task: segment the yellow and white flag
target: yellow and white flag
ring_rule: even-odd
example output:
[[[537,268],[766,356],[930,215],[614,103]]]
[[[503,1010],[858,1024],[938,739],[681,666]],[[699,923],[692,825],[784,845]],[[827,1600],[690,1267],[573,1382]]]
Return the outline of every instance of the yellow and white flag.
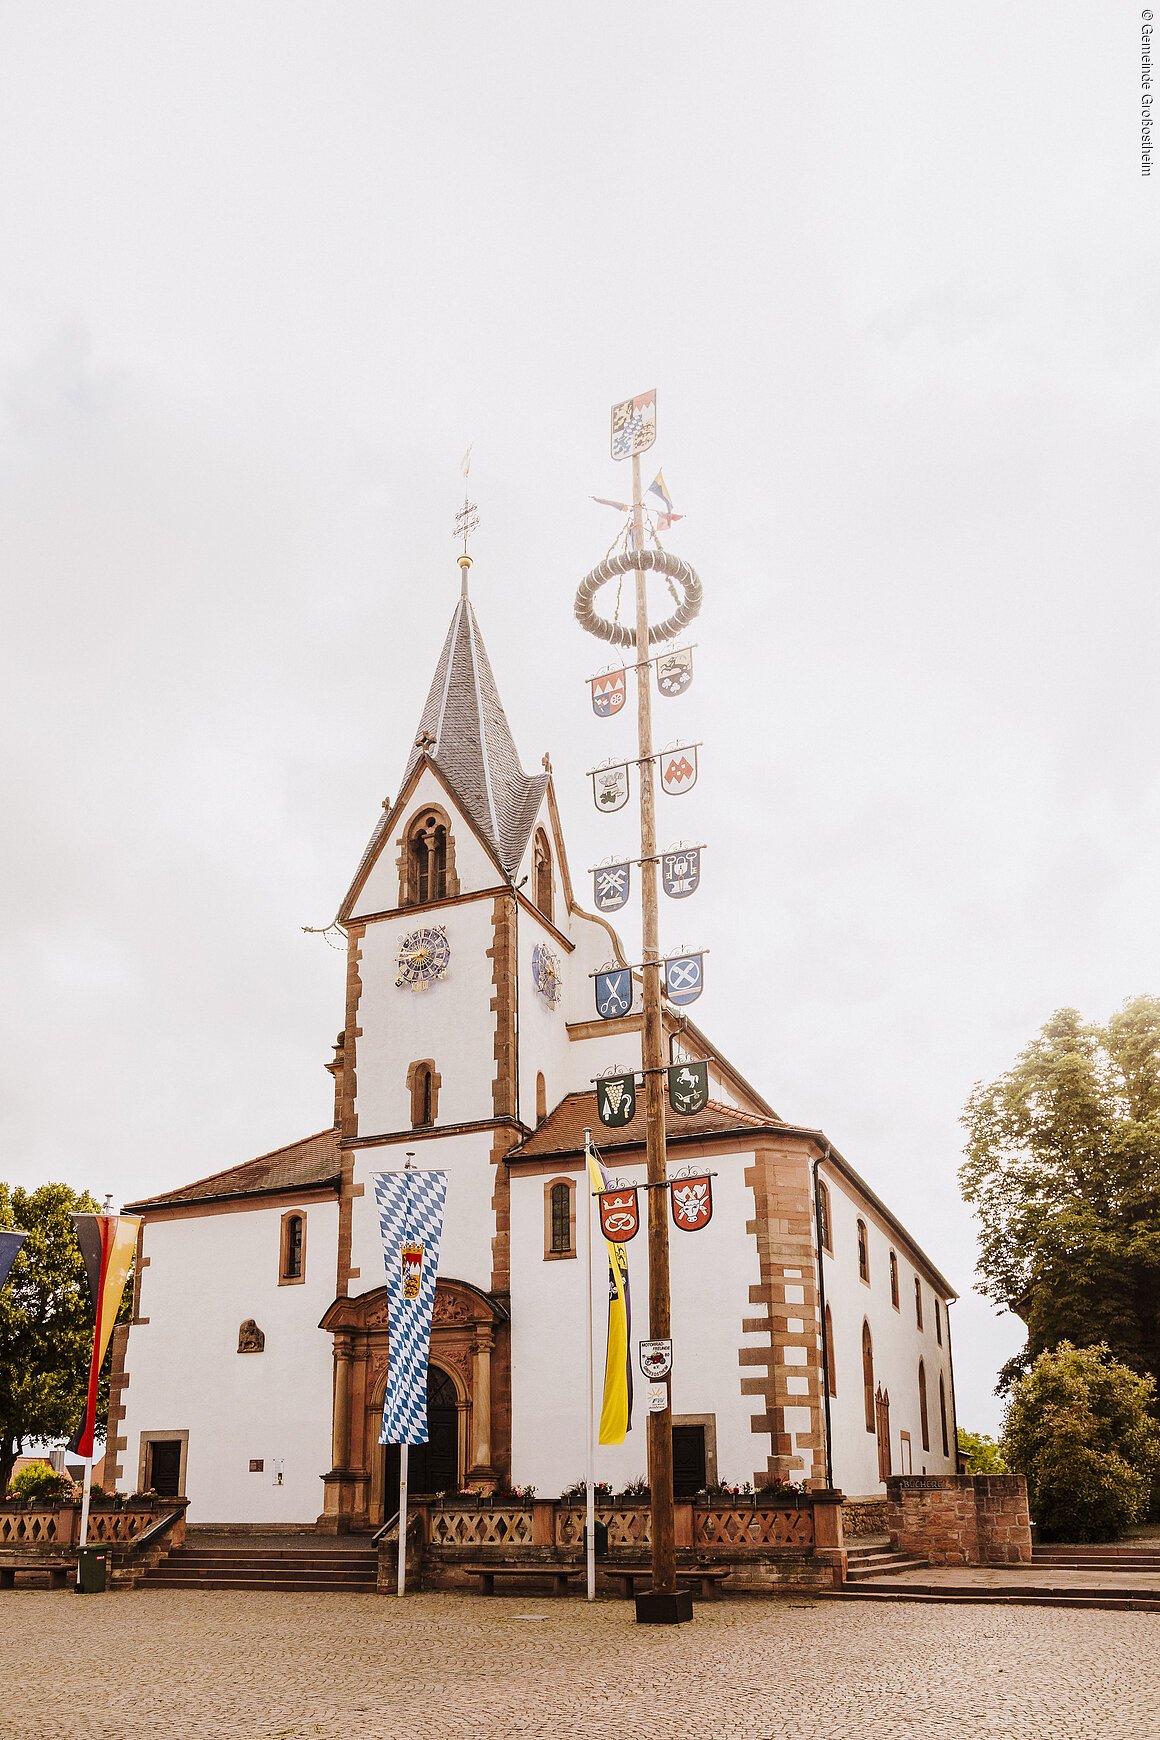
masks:
[[[608,1257],[608,1312],[605,1375],[598,1441],[601,1445],[622,1443],[631,1426],[633,1373],[630,1349],[631,1315],[628,1260],[625,1246],[605,1238]],[[589,1148],[588,1165],[591,1190],[601,1192],[608,1188],[607,1176],[595,1155]]]

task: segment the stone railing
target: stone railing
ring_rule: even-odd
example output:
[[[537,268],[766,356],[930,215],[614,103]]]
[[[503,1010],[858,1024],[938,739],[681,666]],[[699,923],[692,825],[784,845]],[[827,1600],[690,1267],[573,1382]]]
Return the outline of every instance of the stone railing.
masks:
[[[79,1544],[81,1509],[80,1504],[35,1505],[7,1501],[0,1504],[0,1549],[46,1554],[56,1551],[72,1555]],[[87,1536],[88,1544],[130,1550],[137,1538],[153,1528],[161,1518],[176,1511],[184,1515],[185,1499],[151,1499],[120,1506],[96,1501],[90,1508]]]
[[[520,1548],[533,1545],[533,1507],[504,1506],[478,1509],[430,1508],[427,1515],[427,1540],[432,1547],[470,1548]]]

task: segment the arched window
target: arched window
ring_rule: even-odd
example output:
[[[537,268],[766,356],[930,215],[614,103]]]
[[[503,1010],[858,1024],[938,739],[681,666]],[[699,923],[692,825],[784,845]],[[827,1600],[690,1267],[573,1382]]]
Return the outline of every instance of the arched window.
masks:
[[[870,1278],[868,1243],[868,1234],[866,1224],[863,1220],[859,1219],[857,1223],[857,1240],[859,1276],[864,1283],[869,1284]]]
[[[824,1350],[827,1392],[832,1397],[837,1397],[836,1376],[831,1308],[827,1304],[824,1316]]]
[[[939,1397],[942,1449],[943,1456],[948,1457],[950,1453],[949,1448],[948,1425],[944,1376],[940,1372],[939,1381]]]
[[[916,1322],[917,1328],[921,1331],[923,1327],[923,1310],[921,1278],[916,1274],[915,1281],[915,1300]]]
[[[410,1094],[411,1126],[417,1129],[429,1127],[436,1123],[438,1112],[438,1095],[441,1084],[441,1078],[432,1059],[414,1061],[408,1068],[407,1083]]]
[[[305,1255],[306,1215],[299,1211],[289,1211],[281,1217],[279,1265],[279,1284],[290,1284],[303,1282],[305,1278]]]
[[[923,1450],[929,1452],[930,1446],[926,1377],[924,1361],[920,1359],[918,1365],[918,1380],[921,1438]]]
[[[896,1253],[891,1248],[889,1256],[890,1290],[892,1307],[896,1310],[900,1309],[899,1290],[898,1265]]]
[[[866,1430],[872,1433],[876,1432],[874,1374],[873,1350],[871,1333],[868,1322],[864,1320],[862,1330],[862,1356],[865,1420]]]
[[[936,1295],[934,1303],[936,1335],[937,1341],[941,1347],[943,1338],[942,1327],[942,1319],[941,1302]]]
[[[544,1189],[544,1259],[574,1258],[577,1254],[576,1237],[576,1183],[574,1179],[558,1178],[546,1182]]]
[[[438,900],[457,894],[459,890],[454,871],[454,846],[447,814],[433,806],[420,811],[408,826],[399,860],[401,905],[416,905]]]
[[[819,1177],[817,1181],[817,1209],[819,1240],[823,1249],[833,1254],[830,1197],[826,1183]]]
[[[546,1080],[543,1072],[538,1072],[536,1079],[536,1119],[538,1124],[544,1120],[547,1114]]]
[[[541,828],[535,835],[533,850],[533,897],[536,907],[550,922],[553,918],[553,880],[551,855],[546,834]]]

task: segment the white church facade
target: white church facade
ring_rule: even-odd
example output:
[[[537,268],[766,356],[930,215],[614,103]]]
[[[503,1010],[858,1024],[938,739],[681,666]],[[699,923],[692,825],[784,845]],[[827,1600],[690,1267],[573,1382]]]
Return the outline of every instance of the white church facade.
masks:
[[[580,1479],[584,1464],[586,1125],[617,1178],[645,1179],[643,1115],[617,1131],[600,1125],[592,1083],[607,1068],[641,1066],[639,1011],[606,1022],[595,1011],[591,974],[625,953],[608,920],[584,910],[575,897],[550,772],[523,773],[464,582],[395,803],[383,812],[338,915],[347,940],[346,1010],[333,1061],[334,1126],[289,1146],[126,1208],[143,1216],[131,1323],[117,1331],[106,1472],[122,1492],[152,1487],[189,1495],[189,1521],[374,1529],[392,1514],[397,1453],[377,1445],[387,1372],[387,1308],[372,1175],[414,1162],[449,1174],[431,1347],[430,1444],[411,1451],[411,1492],[532,1487],[548,1498]],[[956,1471],[949,1285],[896,1218],[820,1130],[787,1123],[678,1010],[666,1008],[665,1026],[678,1055],[707,1061],[711,1096],[701,1112],[668,1120],[669,1171],[696,1163],[713,1172],[714,1215],[701,1232],[671,1231],[674,1456],[679,1494],[719,1481],[837,1486],[856,1495],[881,1492],[885,1474]],[[626,1442],[599,1450],[597,1476],[617,1490],[645,1474],[645,1418],[640,1395]],[[634,1344],[647,1335],[647,1251],[643,1233],[629,1244]],[[606,1306],[596,1285],[597,1390]]]

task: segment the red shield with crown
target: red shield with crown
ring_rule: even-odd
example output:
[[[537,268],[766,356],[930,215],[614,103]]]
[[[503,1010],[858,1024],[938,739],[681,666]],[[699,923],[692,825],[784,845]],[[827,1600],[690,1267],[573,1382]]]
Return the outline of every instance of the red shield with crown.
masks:
[[[639,1229],[639,1213],[637,1189],[632,1188],[602,1193],[599,1197],[601,1228],[607,1240],[616,1243],[626,1243],[634,1237]]]

